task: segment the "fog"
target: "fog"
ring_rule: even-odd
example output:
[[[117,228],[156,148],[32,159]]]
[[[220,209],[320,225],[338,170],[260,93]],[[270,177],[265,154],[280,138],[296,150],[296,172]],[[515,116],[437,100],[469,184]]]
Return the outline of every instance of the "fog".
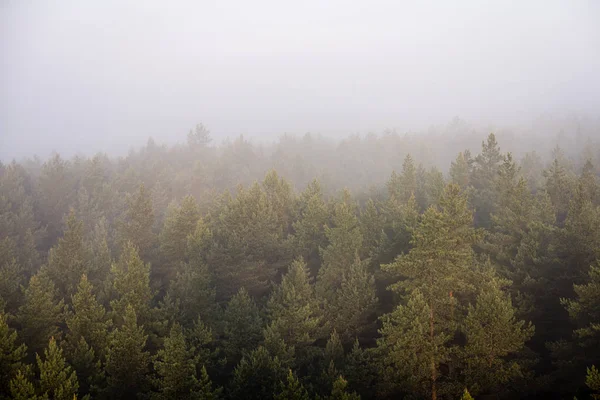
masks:
[[[239,135],[270,140],[284,133],[302,134],[309,131],[335,137],[394,129],[403,132],[446,123],[456,116],[474,123],[514,126],[544,115],[576,113],[596,117],[600,106],[600,3],[595,1],[446,1],[312,1],[292,2],[270,1],[237,2],[227,1],[112,1],[90,2],[58,1],[3,1],[0,5],[0,160],[56,151],[67,154],[107,151],[119,154],[145,142],[150,135],[160,142],[184,141],[187,131],[199,121],[207,126],[217,140]]]

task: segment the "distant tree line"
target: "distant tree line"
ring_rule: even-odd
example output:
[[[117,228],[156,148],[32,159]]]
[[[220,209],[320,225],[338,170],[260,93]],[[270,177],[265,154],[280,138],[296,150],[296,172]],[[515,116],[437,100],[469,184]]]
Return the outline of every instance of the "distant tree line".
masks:
[[[34,159],[0,165],[0,399],[370,399],[573,398],[600,398],[600,253],[600,147],[590,140],[579,156],[565,153],[558,146],[548,155],[522,149],[519,159],[501,150],[494,133],[485,138],[478,151],[461,150],[443,171],[432,162],[420,163],[413,153],[428,154],[426,144],[398,136],[355,138],[335,145],[319,137],[287,138],[267,148],[240,139],[218,146],[212,145],[209,132],[200,125],[188,135],[187,145],[165,147],[153,142],[121,159],[101,155],[66,160],[56,155],[44,162]],[[397,157],[373,149],[391,144],[391,152],[404,142],[421,152],[402,151]]]

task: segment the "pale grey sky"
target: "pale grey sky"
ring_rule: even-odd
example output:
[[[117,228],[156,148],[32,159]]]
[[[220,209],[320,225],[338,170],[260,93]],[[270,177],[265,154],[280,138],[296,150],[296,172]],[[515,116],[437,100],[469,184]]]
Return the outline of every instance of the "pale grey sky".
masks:
[[[308,131],[332,134],[380,131],[386,128],[414,129],[448,121],[456,115],[466,120],[505,123],[533,117],[542,112],[573,111],[597,115],[600,108],[600,0],[460,1],[343,1],[339,0],[267,1],[116,1],[0,0],[0,159],[59,151],[64,153],[106,151],[126,152],[129,146],[143,144],[149,135],[160,141],[183,140],[188,129],[201,121],[219,138],[241,134],[253,137],[273,137],[284,132],[303,133]]]

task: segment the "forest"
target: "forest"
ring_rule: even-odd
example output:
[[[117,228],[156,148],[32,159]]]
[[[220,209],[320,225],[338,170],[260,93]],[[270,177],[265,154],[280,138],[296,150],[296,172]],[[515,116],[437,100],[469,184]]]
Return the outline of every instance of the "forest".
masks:
[[[0,399],[259,399],[263,400],[454,399],[600,399],[600,143],[597,136],[568,131],[555,137],[526,137],[469,130],[457,120],[447,128],[463,134],[400,135],[396,133],[350,137],[336,142],[316,135],[283,136],[271,144],[258,144],[242,137],[215,144],[205,126],[197,125],[182,144],[162,145],[149,138],[147,144],[120,157],[107,154],[39,157],[0,163]]]

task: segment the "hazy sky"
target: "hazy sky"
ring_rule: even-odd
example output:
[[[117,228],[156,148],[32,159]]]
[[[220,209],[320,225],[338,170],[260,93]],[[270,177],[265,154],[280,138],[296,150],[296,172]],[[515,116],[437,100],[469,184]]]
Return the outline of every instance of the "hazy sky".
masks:
[[[201,121],[219,138],[234,135],[273,137],[284,132],[303,133],[308,131],[332,134],[377,131],[394,127],[404,130],[446,122],[453,117],[502,123],[558,110],[579,111],[598,115],[600,108],[600,0],[456,1],[343,1],[339,0],[207,1],[82,1],[0,0],[0,159],[36,154],[46,156],[52,149],[68,154],[116,149],[122,153],[152,136],[159,141],[183,140],[188,128]]]

